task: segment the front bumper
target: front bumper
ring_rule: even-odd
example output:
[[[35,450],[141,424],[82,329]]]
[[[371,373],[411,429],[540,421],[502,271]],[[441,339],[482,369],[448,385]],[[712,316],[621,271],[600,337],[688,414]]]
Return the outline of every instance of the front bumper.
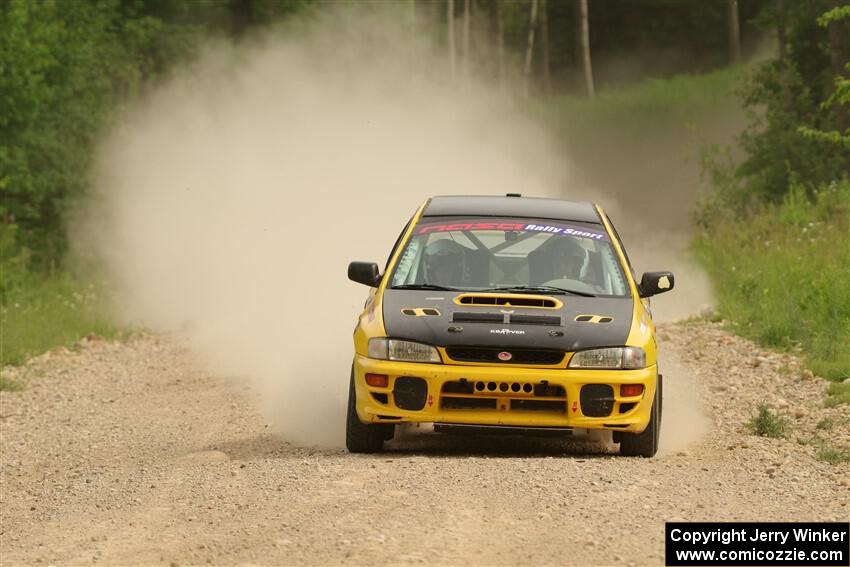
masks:
[[[648,425],[657,382],[657,369],[655,365],[639,370],[593,370],[534,368],[505,365],[481,366],[413,363],[378,360],[356,355],[354,364],[357,417],[365,423],[421,422],[454,424],[601,429],[639,433]],[[394,391],[399,377],[414,377],[423,379],[428,388],[421,409],[403,409],[409,402],[401,402],[401,391]],[[365,378],[367,373],[388,375],[388,387],[374,387],[367,384]],[[620,386],[626,384],[643,384],[643,391],[639,396],[624,397],[620,395]],[[584,389],[588,385],[602,385]]]

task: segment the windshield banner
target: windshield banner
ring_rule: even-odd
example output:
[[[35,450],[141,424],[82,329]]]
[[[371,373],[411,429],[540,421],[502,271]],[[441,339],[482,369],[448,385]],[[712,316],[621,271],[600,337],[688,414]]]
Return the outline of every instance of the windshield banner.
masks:
[[[604,232],[577,226],[567,226],[559,224],[548,224],[505,222],[491,222],[463,221],[447,224],[443,223],[423,225],[418,228],[417,234],[426,234],[434,232],[463,231],[483,231],[487,230],[502,231],[541,232],[553,234],[562,234],[599,240],[609,240]]]

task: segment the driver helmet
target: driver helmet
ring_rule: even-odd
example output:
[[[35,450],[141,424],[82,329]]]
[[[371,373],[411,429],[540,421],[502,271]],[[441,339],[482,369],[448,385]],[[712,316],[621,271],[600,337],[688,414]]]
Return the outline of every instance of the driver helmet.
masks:
[[[553,243],[553,247],[556,259],[555,264],[556,268],[555,273],[566,279],[581,280],[584,267],[587,260],[587,252],[576,239],[572,237],[565,236],[559,238]]]
[[[465,247],[449,239],[439,239],[427,245],[424,252],[425,281],[430,284],[441,285],[460,285],[464,273],[465,259]]]

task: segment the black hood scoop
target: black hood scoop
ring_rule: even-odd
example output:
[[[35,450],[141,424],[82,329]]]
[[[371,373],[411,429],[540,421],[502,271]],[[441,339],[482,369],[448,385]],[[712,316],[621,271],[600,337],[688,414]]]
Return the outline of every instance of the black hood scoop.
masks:
[[[561,316],[549,315],[525,314],[519,314],[511,312],[488,312],[484,311],[470,312],[463,312],[457,311],[452,313],[450,318],[452,323],[490,323],[506,325],[531,325],[562,326],[563,322]]]

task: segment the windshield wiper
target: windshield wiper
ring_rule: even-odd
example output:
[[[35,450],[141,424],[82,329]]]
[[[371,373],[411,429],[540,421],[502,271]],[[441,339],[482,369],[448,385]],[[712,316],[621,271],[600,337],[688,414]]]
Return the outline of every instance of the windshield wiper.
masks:
[[[505,286],[482,290],[486,292],[516,292],[539,293],[562,294],[566,293],[579,296],[588,297],[596,297],[596,295],[591,293],[580,291],[561,288],[553,286],[540,285],[540,286],[521,286]]]
[[[446,291],[461,291],[456,288],[432,284],[423,283],[421,284],[404,284],[390,287],[391,289],[410,290],[423,290]]]

